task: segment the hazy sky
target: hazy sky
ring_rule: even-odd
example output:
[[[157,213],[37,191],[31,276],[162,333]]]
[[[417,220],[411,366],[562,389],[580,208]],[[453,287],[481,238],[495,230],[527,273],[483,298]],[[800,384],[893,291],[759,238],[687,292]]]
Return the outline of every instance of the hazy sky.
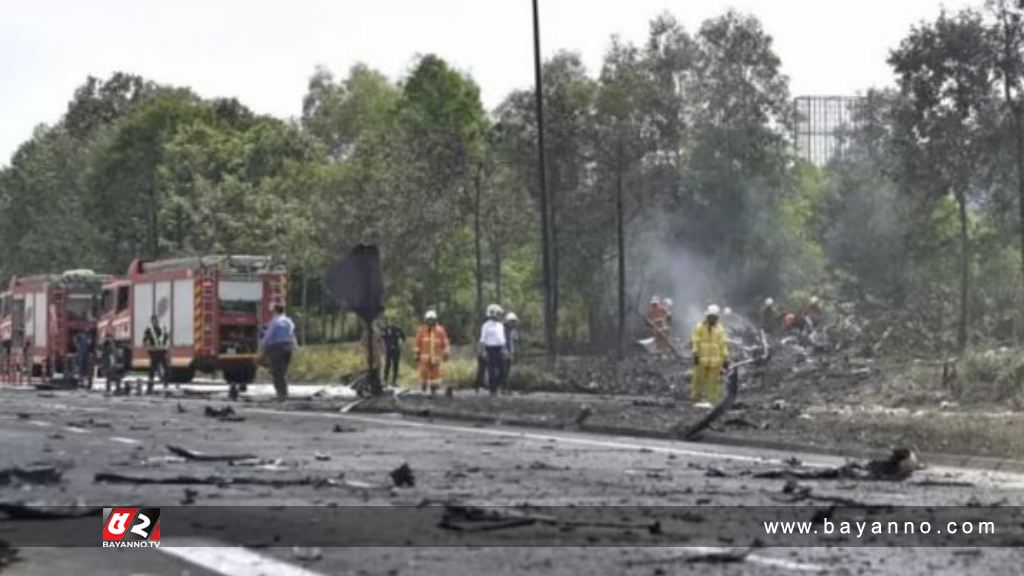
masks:
[[[74,90],[90,74],[104,78],[114,70],[130,71],[162,83],[190,86],[204,97],[235,96],[256,111],[283,117],[299,116],[307,79],[319,63],[342,76],[353,62],[363,61],[395,78],[405,74],[415,53],[435,52],[472,75],[481,86],[484,103],[491,109],[512,89],[532,84],[531,0],[276,0],[177,0],[171,3],[135,0],[0,0],[0,165],[6,165],[18,144],[30,136],[35,125],[58,120]],[[580,51],[592,73],[596,71],[611,34],[642,43],[650,19],[661,11],[671,12],[692,32],[702,21],[731,7],[757,15],[773,38],[786,73],[791,77],[793,94],[853,94],[868,87],[892,83],[885,57],[916,21],[938,15],[941,3],[933,0],[541,0],[542,49],[546,55],[563,48]],[[948,0],[947,8],[980,3]]]

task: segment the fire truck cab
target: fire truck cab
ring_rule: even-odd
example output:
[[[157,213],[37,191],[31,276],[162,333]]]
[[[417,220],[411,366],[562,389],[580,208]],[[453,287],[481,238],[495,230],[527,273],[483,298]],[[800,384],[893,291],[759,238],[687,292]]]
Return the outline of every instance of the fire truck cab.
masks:
[[[221,371],[226,381],[232,385],[252,383],[256,373],[256,356],[263,327],[271,320],[273,304],[285,301],[287,275],[283,268],[275,264],[269,256],[207,256],[132,262],[126,275],[106,282],[103,290],[102,311],[98,325],[100,342],[111,337],[133,370],[149,369],[149,357],[143,343],[144,332],[154,316],[169,333],[167,378],[171,382],[184,383],[192,381],[197,371],[209,373]]]
[[[85,332],[95,343],[98,298],[103,284],[108,277],[88,270],[73,270],[58,274],[49,274],[12,278],[6,291],[0,294],[0,354],[6,366],[19,366],[21,371],[51,379],[55,373],[63,373],[66,377],[72,368],[76,333]]]

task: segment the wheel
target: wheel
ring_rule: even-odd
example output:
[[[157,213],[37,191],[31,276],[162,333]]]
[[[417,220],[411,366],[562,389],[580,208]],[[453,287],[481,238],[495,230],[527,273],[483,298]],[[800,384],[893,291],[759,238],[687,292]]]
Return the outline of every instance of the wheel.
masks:
[[[223,369],[224,379],[230,384],[234,384],[246,385],[254,381],[256,374],[256,365],[238,365],[225,368]]]
[[[168,368],[167,373],[167,379],[169,383],[178,384],[186,384],[191,383],[195,376],[195,368]]]

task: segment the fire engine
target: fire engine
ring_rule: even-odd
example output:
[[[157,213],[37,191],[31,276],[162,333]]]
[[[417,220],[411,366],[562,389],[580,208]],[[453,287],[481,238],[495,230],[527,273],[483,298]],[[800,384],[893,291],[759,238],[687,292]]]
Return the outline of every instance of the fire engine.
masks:
[[[6,291],[0,294],[0,343],[6,369],[16,366],[25,373],[50,379],[58,372],[68,376],[73,368],[74,336],[80,332],[86,332],[95,342],[96,334],[97,306],[103,283],[110,277],[87,270],[73,270],[58,274],[48,274],[12,278]]]
[[[128,367],[138,370],[149,369],[149,358],[143,343],[144,332],[154,316],[169,333],[167,378],[169,382],[184,383],[191,382],[197,371],[209,373],[221,371],[226,381],[233,386],[252,383],[257,370],[256,357],[261,330],[271,319],[274,304],[285,301],[287,275],[270,257],[211,255],[150,261],[136,260],[132,262],[125,276],[111,279],[103,287],[102,310],[98,324],[100,343],[113,339]]]

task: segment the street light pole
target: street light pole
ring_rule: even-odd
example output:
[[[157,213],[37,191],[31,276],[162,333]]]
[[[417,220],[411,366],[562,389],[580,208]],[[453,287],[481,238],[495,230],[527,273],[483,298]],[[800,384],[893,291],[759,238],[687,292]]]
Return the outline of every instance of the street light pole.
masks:
[[[542,269],[544,293],[544,324],[548,358],[554,359],[555,354],[555,317],[551,260],[550,240],[551,230],[549,198],[546,179],[546,157],[544,139],[542,65],[541,53],[538,0],[532,0],[533,16],[535,84],[536,100],[538,162],[542,236]]]

